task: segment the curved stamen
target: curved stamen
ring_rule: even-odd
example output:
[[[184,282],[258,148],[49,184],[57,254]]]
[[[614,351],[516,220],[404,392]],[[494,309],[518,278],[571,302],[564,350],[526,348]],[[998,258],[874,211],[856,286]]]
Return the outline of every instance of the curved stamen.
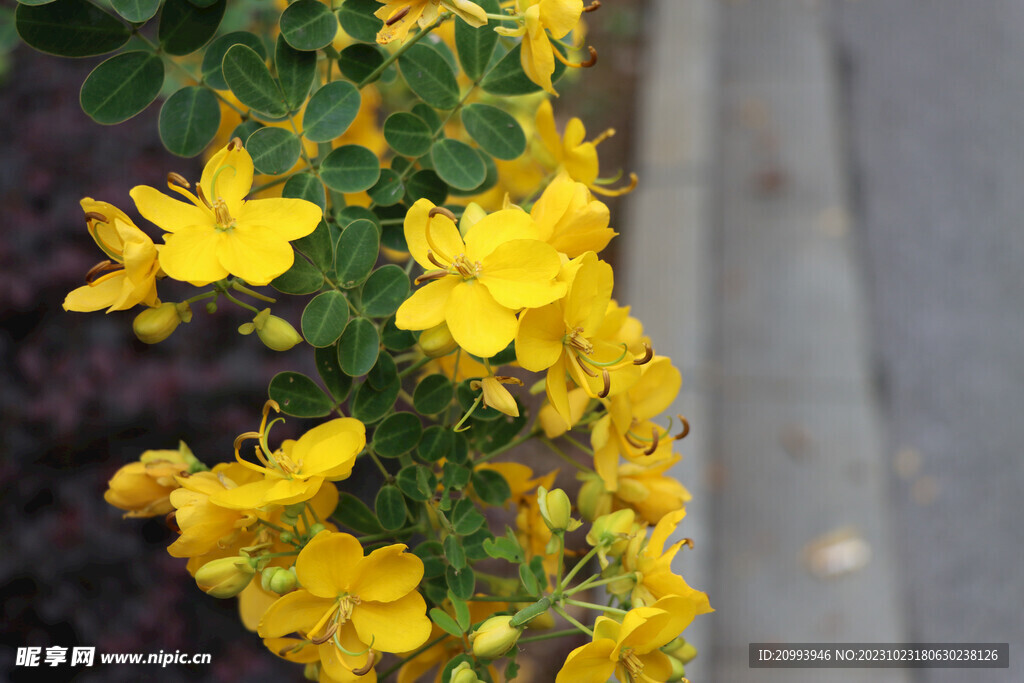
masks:
[[[376,657],[372,648],[368,648],[367,652],[368,656],[367,663],[361,668],[352,670],[352,673],[357,676],[362,676],[368,673],[374,666]]]
[[[432,215],[428,214],[428,217],[425,230],[425,237],[429,247],[443,260],[451,263],[454,259],[439,248],[432,238],[431,229],[432,220],[436,214]],[[439,207],[435,207],[432,212]]]
[[[577,351],[574,356],[575,360],[582,371],[586,374],[591,377],[597,377],[598,373],[592,369],[588,368],[581,357],[581,354]]]
[[[365,650],[361,652],[352,652],[348,650],[343,646],[341,644],[338,638],[338,634],[334,633],[333,639],[336,646],[340,651],[350,656],[357,657],[372,652],[372,640],[376,639],[372,637],[370,646]]]
[[[191,187],[190,183],[181,175],[175,172],[169,172],[167,175],[167,181],[168,185],[177,185],[189,190]]]
[[[197,185],[196,188],[197,195],[207,208],[213,209],[213,206],[207,198],[203,190],[201,185]]]
[[[208,203],[203,200],[202,201],[194,194],[188,190],[180,186],[169,183],[167,188],[185,197],[190,203],[212,215],[212,209]],[[201,189],[197,183],[197,189]]]
[[[682,423],[682,431],[678,434],[673,437],[674,440],[682,440],[689,434],[690,430],[690,425],[687,419],[680,414],[677,416]]]
[[[597,62],[597,50],[592,46],[587,46],[589,53],[588,59],[582,62],[572,62],[562,55],[560,51],[556,49],[552,50],[553,55],[560,61],[568,67],[579,68],[586,68],[593,67]]]
[[[85,280],[87,285],[94,286],[107,279],[116,273],[110,271],[120,271],[125,268],[122,264],[113,262],[109,260],[105,260],[96,264],[86,273]],[[99,277],[101,273],[108,273],[104,277]]]
[[[630,431],[628,431],[622,436],[629,444],[635,448],[640,449],[646,448],[645,444],[640,442],[641,438],[642,437],[638,437]],[[642,439],[645,441],[647,439]]]
[[[607,369],[603,369],[601,373],[602,380],[604,385],[602,391],[598,393],[598,398],[605,398],[609,395],[610,391],[610,374]]]
[[[596,194],[612,197],[615,197],[627,194],[635,189],[638,183],[638,176],[634,173],[630,173],[630,184],[625,187],[613,190],[603,188],[595,184],[588,186],[590,190]]]
[[[180,527],[177,523],[176,518],[176,514],[177,510],[173,510],[165,515],[165,524],[171,531],[176,533],[180,535],[182,533]]]
[[[430,262],[439,268],[447,270],[448,266],[443,263],[435,257],[432,250],[427,250],[427,257]]]
[[[241,464],[251,470],[264,474],[271,466],[269,462],[264,458],[260,448],[255,448],[254,450],[258,459],[263,463],[264,467],[259,466],[244,459],[240,454],[240,445],[246,441],[254,439],[258,441],[262,438],[261,432],[246,432],[235,438],[234,445],[234,449],[236,460]]]
[[[454,222],[458,219],[457,218],[454,213],[445,207],[441,206],[434,206],[428,213],[428,218],[431,218],[438,214],[443,215],[448,218]]]
[[[644,455],[651,455],[657,450],[659,443],[660,435],[658,430],[655,426],[652,430],[652,439],[651,443],[649,447],[643,451]]]
[[[216,171],[211,180],[211,193],[216,201],[219,196],[216,189],[218,180],[221,173],[228,169],[237,174],[237,171],[233,165],[223,165]]]
[[[446,270],[438,270],[428,271],[414,279],[414,284],[418,286],[423,282],[440,279],[451,274]]]
[[[240,148],[244,145],[239,137],[233,137],[229,142],[227,146],[228,151],[233,151],[238,148]]]
[[[639,359],[635,359],[633,362],[634,365],[644,365],[648,363],[652,359],[654,354],[653,349],[650,344],[645,341],[643,344],[645,350],[645,354],[643,358]]]
[[[694,547],[694,541],[690,538],[684,538],[681,542],[682,544],[687,546],[691,551]]]
[[[628,346],[624,343],[622,344],[623,350],[619,357],[612,361],[603,362],[594,360],[588,356],[582,356],[583,360],[595,367],[604,368],[615,366],[621,362],[628,353]]]
[[[593,0],[589,6],[584,7],[583,12],[585,13],[592,12],[598,10],[601,6],[600,0]]]
[[[335,635],[338,629],[338,624],[336,620],[329,626],[324,635],[316,637],[310,637],[310,642],[316,645],[322,644],[332,639]]]

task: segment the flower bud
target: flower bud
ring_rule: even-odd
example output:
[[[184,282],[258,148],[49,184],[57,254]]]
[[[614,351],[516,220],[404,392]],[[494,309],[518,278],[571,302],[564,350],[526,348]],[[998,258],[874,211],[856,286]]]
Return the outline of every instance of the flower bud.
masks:
[[[580,524],[571,518],[571,502],[563,489],[556,489],[547,491],[542,485],[537,488],[537,498],[542,518],[550,530],[554,533],[564,532],[575,524],[577,529]]]
[[[258,336],[269,349],[276,351],[287,351],[304,340],[289,322],[279,317],[270,314],[270,309],[268,308],[260,312],[253,320],[253,325]]]
[[[320,672],[321,666],[319,661],[315,662],[310,662],[305,664],[303,672],[303,676],[307,680],[316,682],[320,680]]]
[[[276,593],[282,595],[293,591],[298,585],[297,579],[294,568],[287,569],[276,566],[272,566],[265,569],[261,572],[261,586],[264,591]]]
[[[326,530],[327,528],[324,524],[320,523],[315,523],[311,525],[308,534],[310,538],[314,537],[321,532]]]
[[[133,322],[133,331],[138,339],[147,344],[153,344],[161,342],[171,335],[182,321],[187,322],[191,319],[191,312],[187,303],[178,304],[169,302],[154,308],[148,308],[137,315]]]
[[[150,517],[167,514],[174,509],[169,500],[170,493],[179,487],[174,475],[187,473],[189,468],[186,463],[167,460],[153,460],[149,462],[139,461],[130,463],[120,468],[108,482],[108,490],[104,492],[104,499],[113,506],[126,511],[125,517]],[[147,451],[146,454],[161,453],[177,454],[176,451]]]
[[[508,384],[517,384],[521,386],[522,382],[516,378],[506,377],[488,376],[470,383],[470,389],[482,391],[482,400],[484,407],[489,407],[512,417],[519,417],[519,409],[514,397],[503,385]]]
[[[424,354],[431,358],[439,358],[447,355],[455,351],[458,347],[450,332],[446,323],[441,324],[423,331],[420,335],[419,340],[419,345]]]
[[[513,647],[520,637],[522,630],[510,625],[512,615],[503,615],[489,618],[481,624],[479,628],[469,637],[473,652],[475,656],[487,659],[495,659],[501,657]]]
[[[606,567],[608,563],[607,556],[619,557],[627,548],[634,525],[635,517],[633,510],[627,508],[619,511],[601,516],[594,520],[590,531],[587,535],[586,540],[589,544],[599,549],[599,560],[602,567]]]
[[[249,585],[255,571],[248,559],[236,556],[216,559],[206,563],[195,573],[195,580],[200,589],[208,594],[221,599],[235,597]]]
[[[464,209],[458,225],[460,234],[464,237],[470,228],[485,217],[487,216],[487,212],[477,203],[471,201]]]
[[[584,482],[581,487],[577,499],[577,505],[582,517],[588,521],[592,521],[601,516],[611,512],[612,502],[612,495],[605,489],[604,484],[600,477],[596,475],[587,475],[583,478]]]
[[[469,662],[462,662],[452,670],[451,675],[449,679],[449,683],[481,683],[479,678]]]
[[[671,674],[667,680],[670,683],[677,683],[683,681],[685,677],[685,667],[683,662],[674,657],[670,656],[669,660],[671,664]]]

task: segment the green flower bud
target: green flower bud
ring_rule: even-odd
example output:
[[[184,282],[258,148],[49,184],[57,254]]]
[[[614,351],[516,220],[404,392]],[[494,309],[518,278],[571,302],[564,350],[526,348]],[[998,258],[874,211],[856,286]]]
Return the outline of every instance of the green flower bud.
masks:
[[[671,674],[667,681],[670,683],[674,683],[683,681],[685,677],[685,667],[683,662],[676,658],[670,656],[669,659],[672,669]]]
[[[583,518],[590,521],[611,512],[612,495],[607,492],[601,479],[596,475],[587,475],[584,479],[577,498],[577,506]]]
[[[281,595],[294,591],[298,584],[297,577],[293,568],[275,572],[272,576],[269,582],[269,587],[270,591]]]
[[[474,656],[489,659],[495,659],[501,657],[513,647],[520,637],[522,629],[510,626],[512,615],[503,615],[489,618],[485,621],[479,627],[469,638]]]
[[[695,659],[698,653],[697,648],[688,642],[685,642],[683,646],[673,653],[673,657],[677,658],[684,664],[688,663]]]
[[[545,523],[553,533],[557,533],[574,530],[580,526],[579,522],[571,518],[571,502],[563,489],[556,489],[548,491],[541,485],[536,492],[541,515]]]
[[[306,664],[303,671],[303,677],[307,680],[316,682],[320,680],[320,669],[321,669],[319,661],[315,662],[311,662]]]
[[[464,208],[463,213],[459,221],[459,228],[460,234],[464,237],[470,228],[485,217],[488,213],[478,204],[472,201]]]
[[[217,559],[206,563],[195,573],[195,580],[200,589],[214,597],[223,599],[238,596],[249,584],[255,571],[248,559],[236,556]]]
[[[291,543],[294,539],[294,534],[290,532],[284,531],[279,534],[279,540],[283,543]]]
[[[449,683],[480,683],[480,679],[469,662],[462,662],[457,667],[452,670],[451,675],[449,679]]]
[[[629,508],[601,516],[594,520],[591,530],[587,535],[586,540],[589,544],[598,548],[602,567],[607,566],[607,556],[618,557],[624,552],[628,544],[629,534],[632,532],[635,520],[635,513]]]
[[[279,317],[270,314],[270,308],[262,310],[253,320],[252,323],[258,336],[268,348],[277,351],[286,351],[303,341],[301,336],[290,323]]]
[[[155,308],[148,308],[137,315],[133,322],[133,330],[137,338],[144,343],[151,344],[159,343],[169,337],[182,321],[187,322],[191,319],[191,312],[187,303],[178,304],[169,302]]]
[[[419,345],[424,354],[431,358],[437,358],[445,356],[453,352],[458,346],[451,334],[446,323],[441,324],[423,331],[419,338]]]
[[[311,526],[308,534],[310,538],[314,537],[321,532],[326,530],[326,526],[321,523],[316,523]]]

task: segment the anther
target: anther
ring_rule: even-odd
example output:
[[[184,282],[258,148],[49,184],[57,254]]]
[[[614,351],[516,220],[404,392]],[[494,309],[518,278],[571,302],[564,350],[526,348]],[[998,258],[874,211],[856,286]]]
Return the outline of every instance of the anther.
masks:
[[[432,250],[427,250],[427,257],[430,262],[439,268],[444,269],[448,267],[436,258]]]
[[[585,364],[578,354],[575,358],[580,369],[586,374],[591,377],[596,377],[599,375],[596,371],[589,368],[586,363]]]
[[[685,538],[683,539],[682,539],[681,543],[685,545],[690,549],[692,550],[694,547],[694,541],[690,538]]]
[[[409,13],[411,5],[407,5],[391,16],[385,23],[385,25],[390,27],[401,20]]]
[[[598,395],[599,398],[605,398],[609,395],[610,391],[610,372],[606,369],[602,369],[601,375],[602,379],[604,385],[602,390]]]
[[[418,286],[424,282],[443,278],[450,274],[445,270],[441,271],[430,271],[419,276],[414,280],[414,284]]]
[[[94,265],[87,273],[85,277],[86,284],[92,284],[93,280],[102,273],[109,271],[117,270],[123,267],[121,264],[113,262],[109,260],[105,260]]]
[[[592,46],[588,46],[588,50],[590,55],[587,60],[580,63],[579,66],[582,68],[589,68],[595,66],[597,62],[598,55],[596,49]]]
[[[167,181],[169,185],[177,185],[186,189],[190,189],[191,187],[190,183],[181,175],[175,172],[169,172],[167,175]]]
[[[453,212],[442,206],[431,208],[428,214],[428,218],[431,218],[439,214],[443,215],[453,221],[453,222],[457,220],[457,218]]]
[[[653,357],[654,353],[651,345],[644,341],[643,346],[644,344],[645,353],[644,357],[640,359],[635,359],[633,362],[634,365],[644,365],[648,363]]]
[[[310,642],[316,645],[322,644],[332,639],[338,628],[337,622],[333,622],[322,636],[314,638],[310,637]]]
[[[206,197],[201,185],[197,184],[196,189],[197,195],[201,201],[205,204],[207,208],[212,208],[211,204]]]
[[[235,137],[230,140],[227,146],[228,151],[234,151],[235,149],[242,148],[243,144],[240,138]]]
[[[676,415],[680,420],[682,424],[682,431],[678,434],[673,437],[674,440],[679,440],[683,439],[688,435],[690,431],[690,427],[689,423],[687,419],[681,415]]]
[[[87,220],[91,220],[103,223],[107,223],[108,221],[107,217],[100,213],[92,211],[84,213]]]
[[[644,444],[637,441],[636,437],[630,432],[626,432],[624,435],[624,439],[632,446],[635,448],[642,449],[647,448]]]
[[[584,13],[591,12],[598,10],[601,6],[600,0],[593,0],[590,5],[586,7],[582,10]]]
[[[367,650],[367,663],[362,667],[358,669],[353,669],[352,673],[357,676],[363,676],[371,671],[375,663],[375,653],[372,648]]]
[[[181,534],[181,530],[176,520],[176,510],[168,513],[165,517],[165,523],[168,528],[175,533]]]
[[[652,441],[649,447],[643,451],[644,455],[651,455],[657,450],[659,443],[660,436],[657,428],[652,428]]]

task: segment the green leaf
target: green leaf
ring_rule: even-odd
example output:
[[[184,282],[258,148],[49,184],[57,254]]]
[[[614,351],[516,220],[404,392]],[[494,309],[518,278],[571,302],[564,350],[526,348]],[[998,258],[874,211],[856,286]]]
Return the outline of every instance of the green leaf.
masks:
[[[364,314],[371,317],[381,318],[393,315],[408,296],[410,289],[410,283],[409,278],[401,267],[390,263],[373,272],[363,286],[361,303]]]
[[[413,396],[413,403],[417,412],[426,415],[437,414],[449,406],[453,397],[453,387],[448,378],[440,374],[426,376],[415,388]]]
[[[429,614],[432,621],[440,628],[449,634],[457,638],[461,638],[464,631],[456,621],[449,615],[441,609],[435,607],[430,609]]]
[[[284,40],[283,36],[278,36],[275,53],[275,64],[285,102],[290,111],[297,111],[306,100],[316,76],[317,57],[315,52],[305,52],[294,49]]]
[[[519,564],[519,573],[521,581],[528,594],[536,595],[541,592],[541,588],[540,583],[527,564]]]
[[[98,123],[109,125],[122,122],[141,112],[153,102],[161,90],[164,80],[164,69],[162,60],[151,52],[133,51],[119,54],[104,61],[93,70],[83,83],[80,94],[80,103],[83,111]]]
[[[455,21],[455,44],[462,70],[471,79],[475,81],[482,76],[491,58],[499,36],[494,30],[494,26],[485,25],[478,28],[473,27],[463,21]],[[500,13],[500,6],[497,0],[478,0],[477,4],[487,12],[494,14]]]
[[[158,127],[160,139],[167,150],[179,157],[195,157],[206,148],[215,136],[220,125],[221,113],[217,98],[210,90],[197,86],[188,86],[179,90],[164,102],[160,110]]]
[[[467,468],[452,462],[445,462],[443,469],[442,483],[445,489],[453,489],[461,491],[468,485],[471,475],[471,471]]]
[[[440,109],[451,109],[459,104],[460,93],[454,72],[446,60],[435,50],[423,44],[415,44],[398,59],[399,69],[403,78],[414,93],[430,106]]]
[[[524,561],[524,554],[521,547],[510,530],[509,535],[484,541],[483,547],[488,556],[495,559],[503,559],[516,565]]]
[[[15,23],[18,34],[26,44],[39,51],[65,57],[85,57],[103,54],[118,49],[128,41],[131,35],[129,28],[120,20],[86,0],[57,0],[48,4],[37,6],[19,4],[15,11]]]
[[[485,179],[481,184],[470,190],[463,190],[454,188],[450,188],[450,194],[455,197],[470,197],[479,194],[488,190],[496,185],[498,178],[497,168],[493,158],[489,155],[478,151],[478,156],[484,164],[485,170]]]
[[[512,48],[491,70],[481,83],[481,87],[488,93],[501,96],[509,96],[529,94],[540,91],[543,89],[531,81],[524,72],[521,65],[521,43]],[[556,82],[564,74],[566,66],[556,59],[554,71],[552,75],[552,83]],[[557,45],[553,44],[553,48],[559,50],[564,56],[565,50]]]
[[[304,310],[301,319],[301,327],[303,335],[309,344],[315,347],[326,347],[331,346],[340,338],[346,327],[349,317],[348,303],[344,294],[333,290],[319,294],[311,300]]]
[[[374,16],[374,12],[382,6],[375,0],[346,0],[337,12],[338,19],[345,32],[354,39],[365,43],[375,43],[377,33],[383,26],[383,21]]]
[[[282,191],[282,197],[289,198],[303,199],[311,202],[320,207],[322,211],[326,209],[326,200],[325,191],[321,182],[311,172],[303,172],[291,176],[285,184]],[[333,246],[328,238],[327,246],[332,252],[327,260],[322,262],[325,268],[330,266],[333,261]],[[301,250],[316,261],[316,257],[300,246]],[[303,240],[308,238],[303,238],[292,243],[297,246]]]
[[[381,524],[385,529],[394,530],[401,528],[406,523],[407,515],[405,501],[401,491],[395,485],[385,485],[379,490],[375,503],[375,509]]]
[[[402,330],[396,327],[392,317],[385,324],[382,331],[382,342],[387,349],[391,351],[402,351],[412,347],[416,342],[416,336],[410,331],[406,330]]]
[[[357,220],[368,220],[379,228],[380,224],[378,216],[371,210],[365,207],[354,205],[350,205],[342,208],[338,213],[338,220],[342,228],[347,228],[349,225]]]
[[[387,225],[382,228],[381,243],[382,246],[399,252],[408,252],[409,248],[404,235],[404,229],[402,225]],[[400,205],[396,208],[406,208]]]
[[[262,123],[253,119],[244,121],[235,127],[230,136],[230,138],[238,138],[241,140],[247,140],[255,131],[265,127]]]
[[[351,389],[352,379],[343,373],[340,369],[337,358],[337,349],[332,346],[315,349],[315,363],[319,375],[336,402],[340,403],[346,399]]]
[[[254,50],[262,59],[266,59],[266,50],[262,40],[254,34],[246,31],[236,31],[217,38],[205,50],[201,67],[202,76],[206,84],[218,90],[226,90],[230,88],[224,78],[222,66],[223,58],[229,48],[236,44],[243,44]]]
[[[453,448],[449,456],[450,461],[458,463],[466,463],[468,460],[468,441],[464,433],[455,433],[454,438]]]
[[[468,631],[471,625],[471,615],[467,602],[453,595],[449,596],[456,613],[456,620],[463,631]]]
[[[303,118],[303,133],[305,138],[314,142],[328,142],[341,135],[347,130],[359,111],[361,99],[358,89],[346,81],[334,81],[323,86],[313,94],[308,103]],[[319,6],[324,7],[318,0],[309,0]]]
[[[467,131],[485,152],[498,159],[513,160],[519,157],[526,149],[526,140],[524,132],[514,117],[497,107],[481,104],[471,104],[464,107],[461,112],[462,121]]]
[[[511,490],[508,483],[500,473],[494,470],[482,469],[473,472],[472,479],[473,490],[484,503],[494,506],[503,505],[511,496]]]
[[[466,554],[458,537],[454,535],[448,535],[444,540],[443,545],[446,558],[453,568],[460,569],[466,566]]]
[[[207,7],[198,7],[187,0],[165,0],[160,16],[158,32],[158,40],[163,50],[168,54],[178,56],[190,54],[203,46],[215,35],[225,12],[226,0],[220,0]]]
[[[273,175],[283,174],[295,165],[300,155],[301,140],[292,132],[283,128],[273,127],[264,127],[254,132],[245,143],[246,148],[252,158],[253,164],[258,172]]]
[[[378,157],[371,150],[358,145],[346,145],[335,149],[325,157],[321,164],[320,173],[322,180],[329,188],[338,192],[353,193],[369,189],[379,180],[380,168]]]
[[[383,390],[392,384],[399,381],[396,364],[392,356],[386,353],[381,353],[373,367],[367,374],[367,380],[374,389]]]
[[[375,534],[383,532],[383,528],[372,510],[359,499],[347,492],[340,492],[339,501],[332,517],[345,526],[359,533],[368,534]]]
[[[401,201],[405,193],[405,189],[401,178],[399,174],[393,170],[389,169],[382,169],[378,180],[376,184],[368,190],[368,194],[375,204],[383,207],[395,205]]]
[[[345,48],[339,53],[338,64],[339,69],[344,76],[355,83],[360,83],[365,79],[385,61],[385,55],[378,46],[362,43],[356,43]]]
[[[396,483],[405,495],[414,501],[425,502],[432,497],[437,485],[437,478],[429,469],[421,465],[411,465],[401,469],[396,478]]]
[[[314,381],[303,374],[289,371],[279,373],[272,378],[268,390],[269,397],[278,403],[281,409],[285,414],[300,417],[321,417],[329,414],[333,407],[333,403]]]
[[[447,197],[449,189],[434,170],[421,170],[414,173],[406,182],[406,202],[411,205],[421,198],[426,198],[436,205],[442,205]]]
[[[463,547],[468,559],[475,562],[476,561],[487,559],[488,555],[483,548],[483,543],[489,540],[493,540],[494,536],[485,526],[473,533],[463,538]]]
[[[338,358],[341,369],[348,375],[354,377],[366,374],[376,363],[379,352],[380,340],[376,329],[370,321],[364,318],[355,318],[349,322],[342,335],[338,347]]]
[[[319,268],[325,271],[331,268],[333,264],[334,243],[330,226],[322,219],[315,230],[308,235],[292,242],[293,246],[307,257]],[[283,192],[283,196],[288,197],[287,192]]]
[[[448,456],[452,450],[454,442],[454,433],[450,430],[441,425],[433,425],[424,430],[418,445],[417,451],[420,458],[428,462],[435,462]]]
[[[154,16],[159,8],[161,0],[111,0],[111,4],[116,12],[126,20],[132,23],[144,23]]]
[[[366,424],[370,424],[382,418],[393,408],[402,385],[398,380],[382,390],[377,390],[368,382],[362,383],[356,390],[350,403],[352,416]]]
[[[350,224],[341,235],[337,248],[335,264],[339,285],[345,288],[351,288],[356,286],[367,278],[376,262],[379,250],[379,237],[376,226],[371,221],[360,219]]]
[[[470,190],[482,184],[486,178],[486,168],[482,159],[474,149],[462,142],[451,139],[443,139],[434,144],[431,151],[431,157],[437,174],[444,182],[453,187],[464,190]]]
[[[298,0],[286,8],[280,17],[280,26],[281,34],[290,45],[297,50],[314,51],[325,47],[331,44],[338,30],[338,20],[328,7],[317,0]]]
[[[411,113],[419,117],[427,124],[430,129],[432,134],[440,132],[444,123],[435,109],[422,102],[418,102],[411,108]]]
[[[483,516],[476,508],[475,504],[468,498],[462,498],[456,502],[450,516],[453,527],[455,533],[461,535],[467,535],[472,533],[484,525],[486,520]]]
[[[454,568],[450,566],[446,569],[445,577],[448,587],[456,597],[465,600],[470,599],[473,595],[476,583],[474,571],[468,566],[460,570]]]
[[[272,287],[285,294],[300,295],[310,294],[319,291],[324,282],[324,277],[322,272],[305,258],[297,256],[289,270],[276,278],[270,283]]]
[[[373,436],[372,445],[375,452],[382,457],[397,457],[406,453],[413,449],[418,442],[423,431],[419,417],[412,413],[406,412],[398,412],[387,417],[377,428]]]
[[[398,154],[409,157],[418,157],[427,153],[430,149],[433,137],[433,133],[428,125],[416,115],[406,112],[397,112],[388,117],[384,122],[383,133],[388,145]]]
[[[282,92],[260,55],[247,45],[237,44],[230,47],[225,54],[222,64],[225,81],[238,99],[245,106],[274,118],[284,117],[289,112]]]

